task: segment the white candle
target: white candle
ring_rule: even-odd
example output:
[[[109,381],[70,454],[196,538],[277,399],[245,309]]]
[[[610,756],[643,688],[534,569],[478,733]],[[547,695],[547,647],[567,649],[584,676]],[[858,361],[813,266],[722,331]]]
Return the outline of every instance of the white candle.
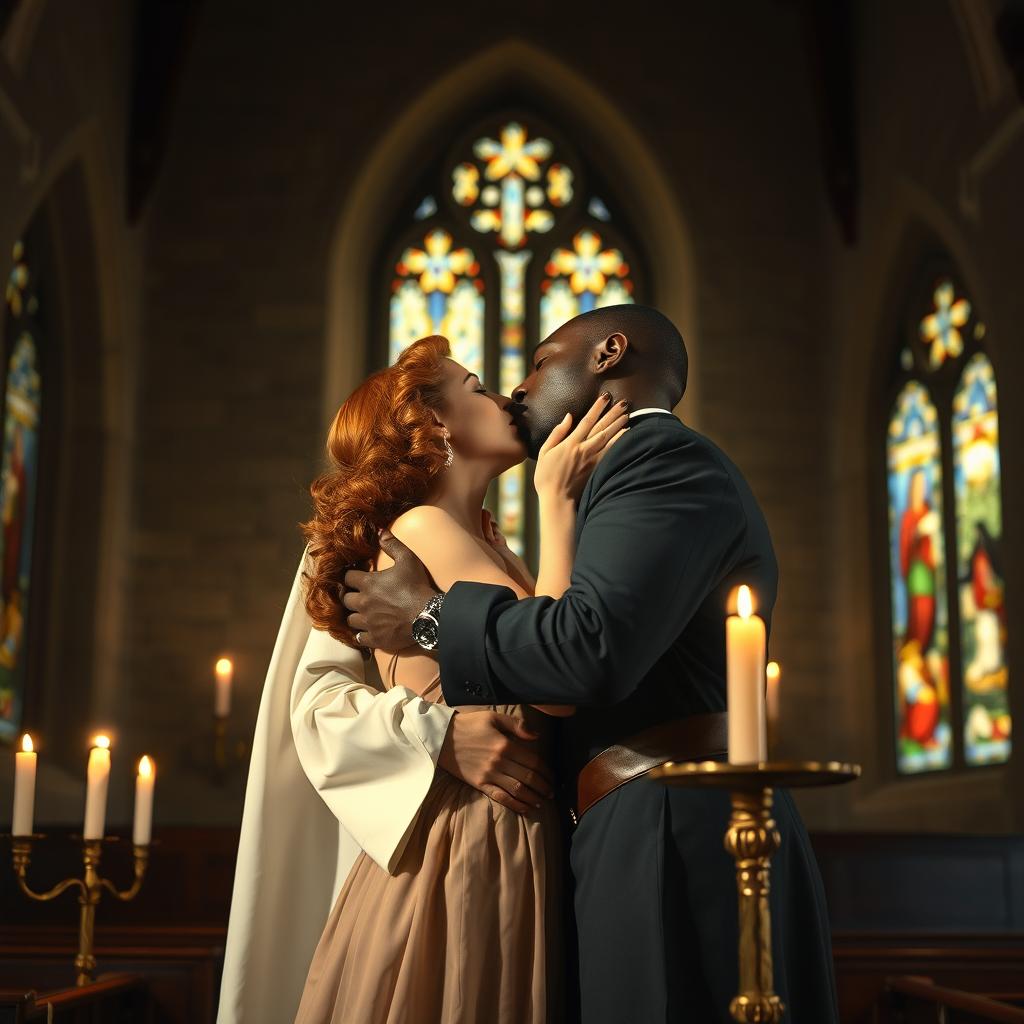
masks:
[[[739,588],[737,605],[738,615],[729,616],[726,623],[727,645],[728,759],[731,764],[748,764],[767,760],[767,749],[764,692],[766,636],[764,620],[753,614],[753,603],[750,588],[744,585]]]
[[[215,668],[215,716],[220,717],[227,717],[230,709],[231,690],[233,673],[233,663],[229,658],[223,657],[217,661]]]
[[[15,753],[16,763],[14,797],[12,820],[12,834],[16,836],[27,836],[33,834],[33,820],[37,754],[33,749],[31,737],[26,732],[22,740],[22,750]]]
[[[149,757],[145,755],[140,759],[136,781],[133,832],[133,844],[138,845],[149,845],[151,836],[153,797],[155,778],[155,768]]]
[[[104,834],[107,797],[110,769],[110,759],[109,738],[103,735],[95,737],[95,745],[90,749],[87,772],[87,788],[83,839],[101,839]]]
[[[767,688],[766,693],[766,711],[768,724],[774,733],[777,729],[779,718],[779,682],[781,673],[779,664],[775,661],[769,661],[766,667]]]

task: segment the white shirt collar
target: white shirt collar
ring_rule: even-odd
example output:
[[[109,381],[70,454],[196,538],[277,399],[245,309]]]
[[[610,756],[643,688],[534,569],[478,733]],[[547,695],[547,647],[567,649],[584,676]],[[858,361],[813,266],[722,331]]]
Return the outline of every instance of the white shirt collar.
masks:
[[[674,414],[669,410],[656,407],[649,407],[636,410],[628,414],[630,419],[647,414],[658,413],[672,415]]]

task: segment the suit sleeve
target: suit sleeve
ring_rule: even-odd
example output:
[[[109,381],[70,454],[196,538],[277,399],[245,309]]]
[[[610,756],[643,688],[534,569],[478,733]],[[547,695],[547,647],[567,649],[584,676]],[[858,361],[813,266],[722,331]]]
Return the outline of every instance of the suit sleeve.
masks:
[[[319,795],[361,848],[385,871],[394,873],[420,808],[434,778],[436,763],[454,710],[426,700],[404,686],[386,690],[365,680],[362,655],[320,631],[311,629],[292,687],[289,707],[292,733],[301,766]]]
[[[441,614],[440,660],[444,694],[448,704],[545,703],[590,706],[618,703],[628,696],[681,631],[739,553],[744,540],[745,518],[741,502],[729,475],[705,446],[686,435],[662,435],[652,450],[640,451],[622,441],[601,466],[579,541],[570,587],[559,600],[544,597],[519,600],[506,587],[460,582],[448,591]]]

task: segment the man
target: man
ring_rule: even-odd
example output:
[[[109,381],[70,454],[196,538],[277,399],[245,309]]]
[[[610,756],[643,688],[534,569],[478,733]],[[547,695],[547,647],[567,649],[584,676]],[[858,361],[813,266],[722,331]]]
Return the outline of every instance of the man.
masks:
[[[728,1002],[737,994],[737,905],[733,862],[722,846],[730,810],[727,794],[661,786],[643,777],[647,768],[666,759],[693,760],[725,756],[725,621],[729,595],[741,582],[752,586],[768,626],[777,590],[777,568],[767,525],[741,473],[715,445],[671,415],[686,386],[687,360],[682,338],[664,315],[646,306],[624,305],[590,311],[563,325],[536,348],[530,375],[512,394],[514,414],[532,456],[567,411],[576,423],[602,392],[632,405],[631,426],[595,470],[578,504],[576,559],[570,589],[560,598],[517,599],[506,587],[461,582],[439,595],[416,557],[391,537],[384,540],[397,565],[377,574],[350,571],[345,578],[348,623],[364,645],[394,652],[415,643],[437,650],[447,704],[537,703],[577,705],[579,711],[567,721],[568,775],[576,778],[571,863],[574,880],[583,1022],[729,1021]],[[823,890],[805,831],[788,791],[777,791],[774,812],[783,843],[773,862],[772,912],[775,986],[795,1024],[827,1024],[838,1019]]]

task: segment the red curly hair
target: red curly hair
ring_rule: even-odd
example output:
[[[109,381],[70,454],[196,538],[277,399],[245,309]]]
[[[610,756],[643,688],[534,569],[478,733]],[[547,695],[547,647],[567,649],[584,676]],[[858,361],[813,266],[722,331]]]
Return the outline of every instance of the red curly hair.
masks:
[[[305,605],[314,625],[348,646],[359,646],[345,623],[347,612],[342,603],[344,572],[353,567],[367,568],[379,551],[378,533],[407,510],[424,502],[447,457],[433,414],[443,408],[443,360],[451,354],[448,339],[436,335],[418,340],[403,351],[395,364],[370,376],[341,406],[328,433],[327,452],[333,467],[312,483],[313,517],[301,526],[308,541],[312,571],[305,573],[306,587]]]

